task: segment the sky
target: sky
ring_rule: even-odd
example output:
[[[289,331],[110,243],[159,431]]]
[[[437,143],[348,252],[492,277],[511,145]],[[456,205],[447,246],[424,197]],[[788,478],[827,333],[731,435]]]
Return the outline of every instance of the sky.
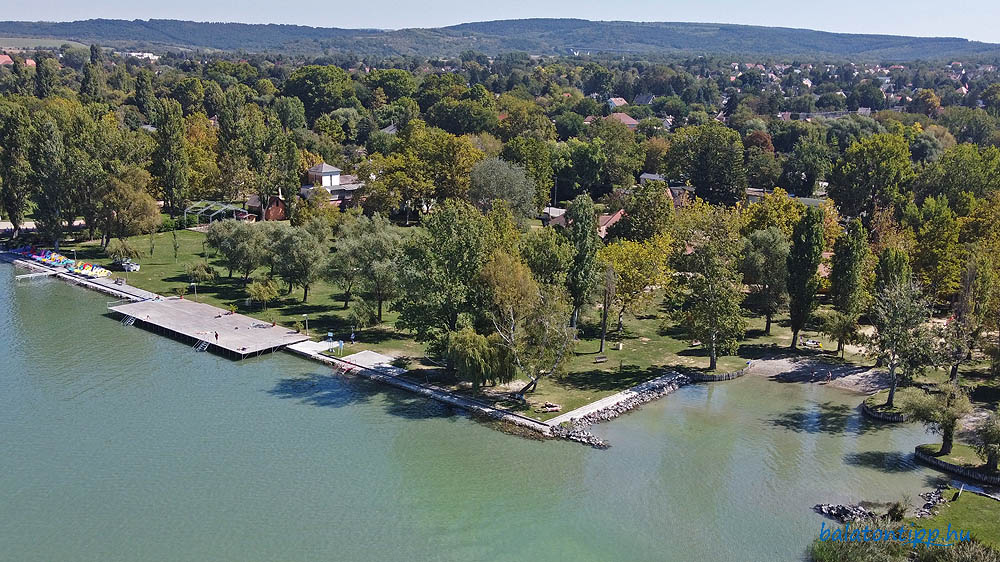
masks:
[[[802,0],[620,0],[599,2],[590,0],[426,0],[413,2],[386,0],[341,1],[337,0],[257,0],[227,1],[203,0],[171,0],[164,2],[137,2],[133,0],[0,0],[0,20],[67,21],[96,18],[125,19],[170,19],[256,23],[284,23],[326,27],[394,29],[414,27],[436,27],[476,21],[538,17],[568,17],[597,20],[664,21],[729,23],[804,28],[836,32],[961,37],[1000,44],[1000,0],[955,0],[944,3],[939,0],[841,0],[831,3]]]

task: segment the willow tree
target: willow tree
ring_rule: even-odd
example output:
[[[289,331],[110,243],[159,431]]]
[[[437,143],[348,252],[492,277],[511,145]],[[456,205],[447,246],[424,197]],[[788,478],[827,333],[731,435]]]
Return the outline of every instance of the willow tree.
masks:
[[[972,408],[970,400],[959,387],[949,384],[940,386],[935,394],[922,393],[906,400],[903,409],[910,417],[927,425],[930,430],[942,436],[942,444],[937,455],[947,455],[952,452],[955,432],[962,417],[971,412]]]

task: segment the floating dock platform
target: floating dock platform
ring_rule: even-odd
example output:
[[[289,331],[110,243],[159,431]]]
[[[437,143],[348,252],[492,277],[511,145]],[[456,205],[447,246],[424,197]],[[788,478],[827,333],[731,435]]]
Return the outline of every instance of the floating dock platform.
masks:
[[[161,298],[136,302],[109,303],[108,310],[120,316],[124,325],[136,325],[158,331],[189,342],[199,351],[213,350],[237,359],[255,356],[281,349],[288,345],[309,340],[307,335],[279,325],[275,325],[250,317],[234,313],[206,304],[182,298]]]

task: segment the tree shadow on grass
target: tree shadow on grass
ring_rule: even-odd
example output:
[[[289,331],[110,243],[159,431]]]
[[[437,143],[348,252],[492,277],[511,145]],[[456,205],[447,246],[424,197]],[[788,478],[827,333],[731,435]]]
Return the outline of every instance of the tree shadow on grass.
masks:
[[[767,421],[771,425],[798,432],[814,434],[819,433],[837,434],[854,433],[862,433],[870,428],[869,424],[863,424],[855,430],[849,429],[849,419],[857,414],[856,410],[846,405],[827,402],[821,402],[809,401],[807,406],[797,406]]]
[[[643,368],[633,365],[624,365],[621,369],[605,370],[596,369],[567,373],[556,378],[560,383],[566,386],[583,390],[603,391],[620,390],[628,388],[664,374],[666,369],[656,366]]]
[[[907,454],[895,451],[866,451],[857,453],[850,453],[844,456],[844,462],[849,465],[870,468],[887,473],[899,473],[910,472],[918,469],[919,467],[914,461],[913,453]]]
[[[289,377],[280,380],[270,389],[266,391],[270,395],[311,406],[339,408],[356,404],[371,403],[373,398],[380,396],[384,398],[384,409],[388,414],[409,419],[425,419],[437,417],[447,417],[455,414],[454,409],[437,401],[368,381],[329,374],[308,373],[301,376]]]

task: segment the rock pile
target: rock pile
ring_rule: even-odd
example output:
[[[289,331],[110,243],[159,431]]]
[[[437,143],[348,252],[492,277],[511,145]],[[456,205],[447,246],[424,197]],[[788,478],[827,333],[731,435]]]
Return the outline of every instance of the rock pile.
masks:
[[[552,435],[586,444],[596,448],[605,449],[609,447],[607,443],[594,435],[589,431],[589,427],[594,424],[613,419],[647,402],[654,400],[671,393],[691,382],[687,376],[678,374],[653,380],[634,387],[632,395],[607,407],[590,413],[580,418],[573,419],[568,425],[552,427]]]
[[[845,523],[877,517],[877,514],[859,505],[822,504],[818,504],[813,508],[816,512],[841,523]]]
[[[946,489],[948,486],[938,486],[935,490],[919,494],[920,497],[925,500],[926,503],[916,512],[916,517],[921,518],[930,517],[936,514],[936,507],[941,504],[946,503],[946,501],[942,494],[942,490]]]

